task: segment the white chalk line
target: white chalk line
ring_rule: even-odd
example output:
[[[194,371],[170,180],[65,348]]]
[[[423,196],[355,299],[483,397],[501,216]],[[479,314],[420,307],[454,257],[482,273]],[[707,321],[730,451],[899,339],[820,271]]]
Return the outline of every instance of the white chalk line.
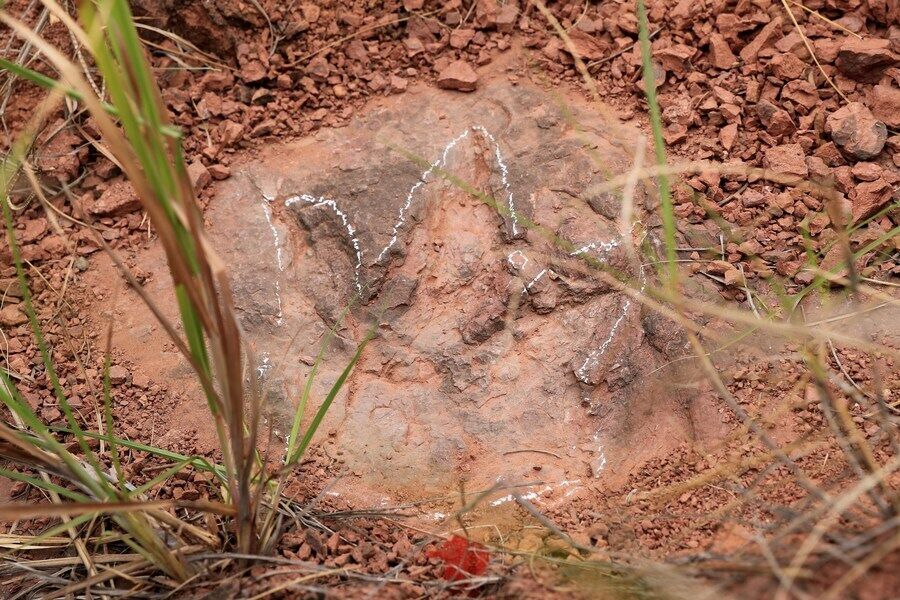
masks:
[[[518,218],[508,177],[509,177],[508,167],[504,161],[498,143],[491,133],[487,131],[484,127],[479,125],[471,128],[482,133],[493,145],[495,158],[501,173],[501,182],[507,195],[507,204],[511,221],[511,229],[513,236],[517,236],[519,231],[518,228]]]
[[[355,287],[360,295],[362,292],[360,274],[362,263],[362,250],[354,228],[351,223],[347,215],[342,211],[334,200],[328,199],[321,197],[316,198],[308,194],[304,194],[288,198],[285,202],[286,208],[302,201],[315,207],[324,206],[332,210],[341,220],[347,232],[355,251],[357,261],[354,267],[355,279]]]
[[[398,218],[393,227],[391,239],[378,255],[376,262],[380,263],[388,252],[397,241],[399,230],[405,222],[405,214],[411,205],[415,192],[426,183],[428,176],[438,169],[442,169],[446,164],[449,153],[460,141],[468,136],[470,130],[466,130],[455,138],[445,147],[439,160],[431,165],[420,177],[418,181],[412,186],[407,195],[405,203],[400,209],[398,214]]]
[[[404,203],[399,210],[397,219],[392,228],[391,238],[378,255],[375,263],[380,263],[397,242],[400,230],[406,222],[406,214],[411,206],[417,191],[427,183],[428,177],[436,171],[445,167],[450,153],[463,139],[467,138],[470,130],[480,132],[491,144],[501,177],[501,183],[505,192],[513,236],[517,236],[519,232],[517,213],[509,179],[509,170],[496,139],[485,127],[478,125],[464,131],[445,146],[439,159],[424,172],[410,189]],[[339,208],[336,201],[322,197],[316,198],[307,193],[289,198],[284,203],[288,207],[299,202],[304,202],[317,206],[327,206],[340,218],[346,229],[356,253],[357,262],[354,268],[355,284],[358,294],[362,293],[361,281],[362,253],[361,246],[347,215]],[[596,349],[589,353],[582,365],[576,372],[576,377],[584,383],[588,382],[587,371],[595,366],[602,355],[606,353],[622,323],[628,314],[632,302],[629,297],[623,305],[622,311],[612,326],[608,335]],[[620,240],[616,240],[592,242],[570,253],[570,256],[579,256],[592,250],[598,250],[608,253],[621,244]],[[511,267],[517,270],[522,270],[529,260],[520,250],[516,250],[508,255],[507,260]],[[523,286],[523,293],[527,294],[548,271],[545,267],[531,281]],[[599,448],[601,462],[598,470],[602,470],[606,463],[606,458],[602,444]],[[516,264],[513,259],[516,255],[525,259],[520,264]],[[641,266],[642,292],[645,285]],[[267,220],[271,216],[267,211]]]
[[[593,441],[598,444],[597,448],[597,452],[599,456],[597,465],[595,478],[599,477],[601,472],[602,472],[607,464],[607,458],[604,449],[604,445],[600,441],[600,429],[593,435]]]
[[[279,273],[275,280],[275,293],[277,304],[277,309],[276,324],[280,326],[284,322],[280,280],[281,276],[285,269],[283,254],[283,246],[281,238],[272,220],[272,212],[268,203],[270,200],[264,197],[263,209],[266,220],[272,235],[276,251],[276,262]]]
[[[538,273],[529,283],[523,286],[523,293],[529,293],[531,289],[549,270],[545,268]]]
[[[606,242],[600,241],[590,243],[577,249],[569,254],[571,256],[579,256],[593,250],[599,249],[605,252],[610,252],[621,244],[621,240],[611,240]]]
[[[582,365],[576,372],[576,377],[584,383],[589,383],[588,371],[595,367],[612,342],[619,327],[626,317],[632,304],[632,298],[626,298],[621,312],[619,316],[613,324],[609,333],[600,346],[591,352],[586,358]],[[642,293],[646,286],[646,280],[644,276],[644,268],[642,264],[640,267],[640,274],[641,286],[639,291]]]
[[[499,169],[511,220],[511,228],[513,235],[518,235],[519,229],[514,200],[509,181],[509,170],[496,139],[483,126],[473,126],[454,138],[444,147],[439,158],[425,170],[408,192],[404,203],[399,210],[397,219],[392,228],[391,238],[378,254],[376,263],[382,262],[398,240],[400,230],[406,222],[407,212],[413,203],[417,191],[428,182],[429,176],[446,166],[450,152],[474,130],[482,134],[493,146],[493,153]],[[356,253],[357,263],[354,268],[355,284],[358,293],[362,293],[361,277],[362,259],[362,252],[359,241],[355,235],[355,230],[346,214],[342,211],[335,200],[320,197],[316,198],[308,194],[289,197],[284,204],[288,207],[299,202],[304,202],[317,206],[327,206],[339,217],[347,230]]]
[[[581,482],[580,478],[575,480],[564,480],[552,485],[545,485],[542,489],[535,491],[531,491],[524,494],[519,494],[518,498],[529,501],[535,500],[546,494],[551,492],[555,489],[563,488],[571,486],[576,486],[565,493],[564,497],[568,497],[580,487],[576,485]],[[516,495],[512,494],[508,494],[490,502],[490,507],[496,507],[512,501],[516,499]]]

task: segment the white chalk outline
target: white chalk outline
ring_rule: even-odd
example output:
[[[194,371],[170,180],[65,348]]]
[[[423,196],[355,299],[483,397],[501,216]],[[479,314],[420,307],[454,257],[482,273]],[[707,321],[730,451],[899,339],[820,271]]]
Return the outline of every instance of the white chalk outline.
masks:
[[[355,234],[357,232],[350,222],[348,216],[337,205],[336,201],[322,197],[317,198],[308,194],[301,194],[287,199],[284,204],[288,208],[299,202],[305,202],[314,206],[314,207],[325,206],[331,209],[341,220],[348,233],[348,235],[355,250],[357,261],[354,267],[355,277],[355,287],[360,295],[362,292],[360,274],[362,263],[362,250],[358,239]]]
[[[444,148],[439,159],[428,167],[410,189],[404,203],[398,212],[398,217],[392,228],[392,235],[386,246],[379,253],[375,263],[380,263],[397,242],[400,229],[406,222],[406,213],[412,204],[416,191],[426,184],[429,176],[446,165],[450,153],[463,139],[467,138],[470,131],[477,131],[492,144],[494,156],[500,171],[502,185],[505,192],[510,219],[512,235],[516,237],[519,233],[517,212],[509,180],[509,170],[496,139],[486,128],[476,124],[451,140]],[[322,197],[317,198],[307,194],[289,197],[285,202],[286,208],[300,201],[317,206],[327,206],[342,220],[356,253],[357,262],[354,268],[356,291],[361,295],[362,291],[361,283],[362,251],[356,233],[347,216],[338,206],[336,201]],[[621,324],[627,316],[633,301],[627,298],[618,317],[613,324],[607,337],[596,349],[589,353],[582,365],[575,373],[578,380],[588,384],[587,371],[595,366],[603,354],[607,351]],[[614,240],[592,242],[570,253],[569,256],[578,256],[592,250],[598,250],[607,253],[622,244],[622,238]],[[529,259],[518,249],[507,255],[507,260],[512,269],[521,270]],[[523,293],[527,293],[549,271],[545,267],[527,284],[523,285]],[[598,470],[603,470],[607,460],[601,444],[598,449],[601,462]],[[521,265],[516,265],[512,259],[517,253],[526,259]],[[641,292],[645,287],[644,271],[641,265],[640,274],[642,283]],[[271,224],[270,214],[267,209],[266,214],[278,242],[277,232]]]
[[[597,249],[601,250],[605,252],[610,252],[621,244],[621,240],[611,240],[607,242],[600,241],[596,242],[592,242],[570,253],[569,256],[579,256],[592,250]]]
[[[279,275],[275,280],[275,294],[277,302],[277,311],[276,324],[280,326],[284,322],[280,280],[281,275],[284,271],[283,246],[281,238],[276,228],[272,219],[272,211],[269,205],[270,198],[264,196],[263,209],[266,220],[272,234],[276,251],[276,263],[279,271]]]
[[[407,195],[406,201],[399,211],[398,215],[398,219],[395,223],[392,230],[392,236],[388,244],[381,250],[375,263],[380,263],[384,257],[397,241],[399,230],[405,222],[405,213],[411,205],[415,192],[426,183],[427,177],[435,171],[444,167],[447,161],[449,152],[463,139],[469,135],[468,129],[455,138],[445,147],[439,160],[431,165],[420,177],[418,181],[412,186]]]
[[[519,231],[518,228],[518,217],[516,212],[512,193],[508,178],[509,174],[507,166],[503,159],[498,142],[490,132],[482,126],[472,126],[472,129],[480,132],[493,144],[495,158],[500,169],[501,175],[501,181],[507,196],[507,203],[511,221],[511,229],[513,236],[517,236]]]
[[[510,253],[507,257],[507,261],[510,267],[518,271],[524,269],[525,266],[529,261],[528,257],[522,251],[517,249]],[[522,263],[518,265],[514,262],[513,258],[518,255],[524,259]]]
[[[509,181],[509,171],[497,141],[487,129],[479,125],[465,130],[446,145],[442,151],[440,158],[429,166],[410,189],[404,203],[399,210],[397,219],[392,228],[392,235],[386,246],[380,251],[376,260],[376,264],[381,262],[398,240],[400,228],[406,223],[406,213],[412,204],[416,192],[427,183],[428,177],[446,165],[451,151],[473,131],[479,132],[492,144],[494,156],[500,170],[503,188],[506,193],[511,222],[511,229],[514,236],[519,234],[518,221],[514,200]],[[345,213],[340,209],[335,200],[312,196],[307,193],[288,198],[285,202],[286,208],[301,201],[316,206],[328,206],[342,221],[347,230],[356,253],[357,263],[354,268],[357,293],[362,294],[361,277],[362,251],[354,229]]]
[[[582,365],[576,372],[576,378],[583,383],[589,384],[587,373],[588,369],[593,369],[597,364],[601,356],[606,352],[623,320],[625,319],[632,304],[632,298],[626,298],[621,313],[614,323],[608,335],[598,348],[589,353]],[[640,264],[640,274],[641,286],[640,291],[642,294],[646,286],[646,281],[643,264]]]

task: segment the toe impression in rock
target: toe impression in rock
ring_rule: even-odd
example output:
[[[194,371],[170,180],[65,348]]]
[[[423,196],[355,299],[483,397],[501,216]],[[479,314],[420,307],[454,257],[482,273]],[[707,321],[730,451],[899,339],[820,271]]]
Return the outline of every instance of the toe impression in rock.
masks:
[[[260,360],[258,374],[274,392],[266,408],[275,433],[290,431],[293,414],[289,381],[305,381],[324,334],[339,324],[339,333],[311,393],[323,399],[364,336],[376,324],[378,332],[327,413],[322,430],[332,430],[352,474],[337,488],[349,497],[370,498],[373,493],[421,496],[454,488],[462,471],[476,486],[533,472],[534,457],[521,448],[542,448],[541,479],[552,483],[594,477],[627,477],[628,469],[690,439],[690,422],[677,411],[694,400],[660,392],[668,382],[645,373],[681,354],[684,344],[661,343],[672,328],[645,329],[642,306],[598,274],[605,267],[637,291],[643,284],[641,265],[629,248],[643,235],[640,228],[619,232],[616,196],[589,205],[587,191],[632,168],[634,138],[619,140],[595,111],[575,105],[582,130],[570,126],[539,87],[521,84],[484,86],[472,94],[449,94],[430,88],[414,88],[370,108],[344,129],[324,129],[302,143],[277,145],[218,184],[209,212],[211,241],[231,267],[235,300],[247,338]],[[633,203],[637,218],[656,202],[648,183]],[[572,245],[568,251],[525,225],[533,222]],[[671,432],[650,446],[638,442],[655,425]],[[388,148],[403,147],[434,166],[425,167]]]

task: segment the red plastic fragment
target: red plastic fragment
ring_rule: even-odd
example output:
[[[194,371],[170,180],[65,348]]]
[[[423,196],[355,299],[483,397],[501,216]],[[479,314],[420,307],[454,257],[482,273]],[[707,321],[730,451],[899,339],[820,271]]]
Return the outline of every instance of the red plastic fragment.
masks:
[[[457,581],[481,575],[485,572],[490,560],[490,553],[482,544],[470,541],[463,537],[455,535],[435,547],[429,548],[426,553],[428,557],[442,559],[445,564],[442,574],[442,578],[449,581]]]

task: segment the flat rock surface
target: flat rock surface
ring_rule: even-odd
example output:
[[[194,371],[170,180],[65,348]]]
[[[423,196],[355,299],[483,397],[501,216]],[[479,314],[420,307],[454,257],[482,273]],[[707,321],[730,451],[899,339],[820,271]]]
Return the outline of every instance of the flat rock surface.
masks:
[[[376,336],[327,418],[351,474],[386,492],[418,486],[438,488],[461,477],[483,480],[534,477],[557,481],[601,476],[606,469],[659,448],[634,448],[627,458],[615,445],[628,443],[632,417],[643,412],[653,379],[641,375],[662,359],[642,328],[640,308],[597,276],[586,256],[639,284],[645,275],[631,252],[640,227],[621,235],[615,219],[596,213],[582,197],[611,174],[625,172],[631,158],[599,118],[578,114],[581,132],[570,126],[545,94],[528,86],[495,85],[467,98],[425,88],[374,108],[350,127],[323,132],[306,142],[273,148],[231,180],[209,214],[218,247],[236,266],[235,287],[248,332],[265,364],[282,365],[270,382],[285,402],[272,412],[275,428],[285,432],[293,398],[326,331],[337,324],[338,335],[314,401],[318,402],[357,342],[374,326]],[[652,198],[639,188],[635,210],[639,216]],[[293,347],[285,352],[285,343],[299,331]],[[359,300],[344,318],[344,308],[358,296]]]
[[[718,426],[717,414],[703,415],[706,400],[691,401],[699,393],[673,392],[670,379],[653,370],[686,350],[674,326],[645,311],[598,274],[598,267],[619,275],[637,289],[653,276],[653,268],[640,266],[633,245],[654,239],[645,222],[622,229],[618,223],[622,197],[611,194],[601,203],[588,203],[604,180],[628,172],[637,137],[587,112],[575,111],[567,120],[550,97],[534,87],[502,83],[465,95],[420,87],[372,106],[349,127],[324,131],[298,143],[269,147],[254,161],[234,169],[207,211],[213,243],[231,268],[236,301],[267,392],[267,423],[282,441],[302,387],[329,329],[336,332],[314,385],[307,423],[367,332],[376,335],[326,417],[317,439],[334,439],[347,473],[332,490],[360,498],[409,498],[456,490],[460,479],[487,485],[496,480],[570,486],[616,476],[690,438],[696,414]],[[641,218],[656,197],[641,184],[631,208]]]

